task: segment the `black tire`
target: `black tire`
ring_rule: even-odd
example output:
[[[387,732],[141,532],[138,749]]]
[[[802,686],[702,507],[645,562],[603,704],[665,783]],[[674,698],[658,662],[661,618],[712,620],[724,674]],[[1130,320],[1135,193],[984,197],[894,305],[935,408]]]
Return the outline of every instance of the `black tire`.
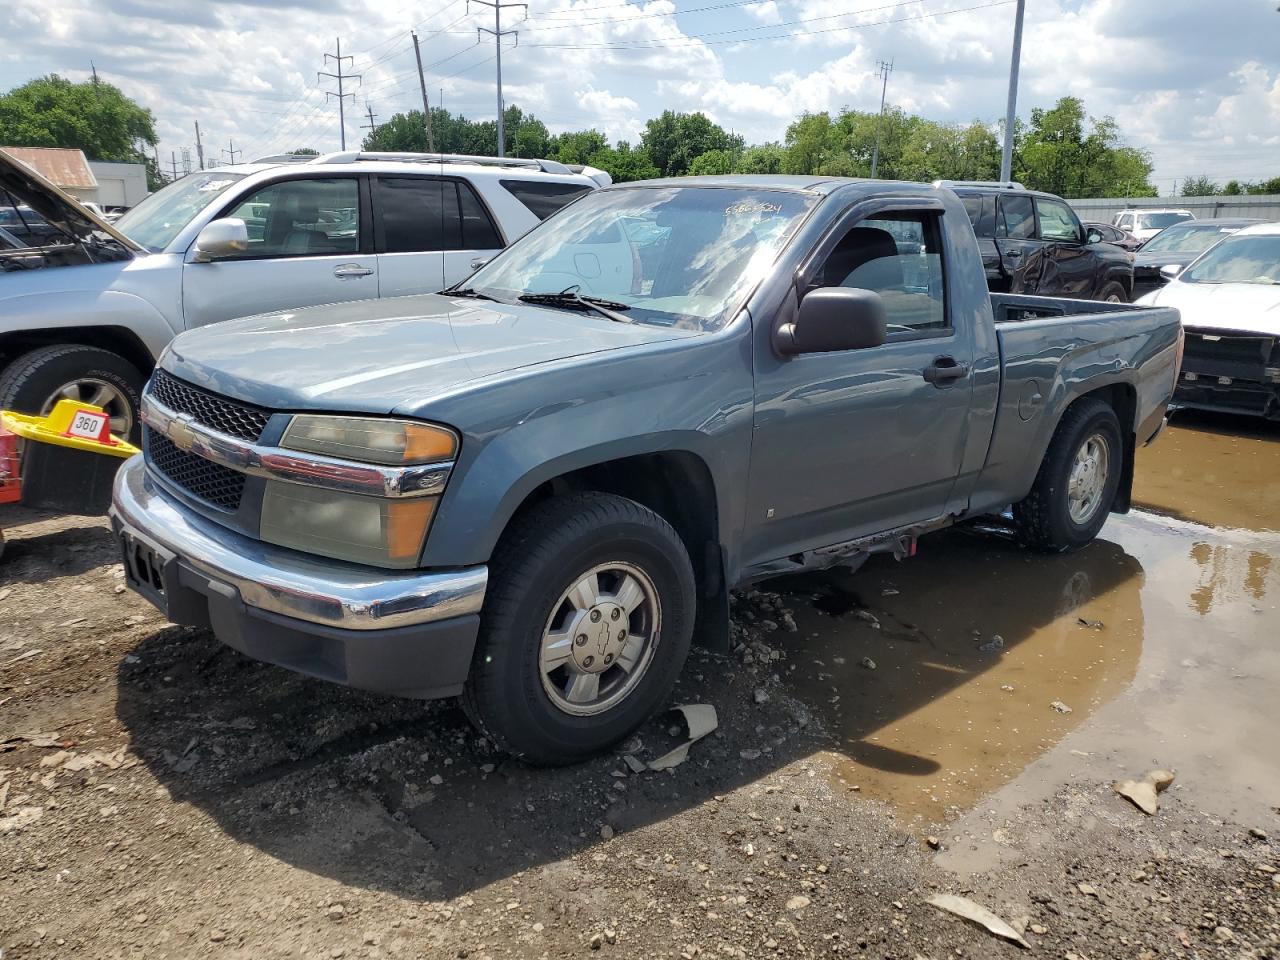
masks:
[[[694,575],[685,547],[674,529],[653,511],[629,499],[608,494],[589,492],[558,497],[532,508],[506,532],[492,559],[478,642],[462,706],[481,732],[505,750],[533,764],[551,766],[576,762],[608,748],[626,737],[665,703],[687,657],[695,620],[696,594]],[[574,716],[557,706],[544,686],[539,656],[544,630],[559,606],[560,595],[594,566],[622,561],[642,570],[656,590],[661,613],[653,651],[633,688],[617,703],[594,716]]]
[[[1128,303],[1129,299],[1124,287],[1119,281],[1110,281],[1105,284],[1098,293],[1097,300],[1107,302]]]
[[[1025,544],[1044,551],[1059,552],[1083,547],[1095,538],[1106,521],[1124,470],[1124,449],[1119,422],[1112,407],[1100,400],[1084,398],[1071,405],[1062,417],[1037,474],[1032,490],[1025,499],[1014,505],[1013,514],[1018,537]],[[1106,474],[1093,511],[1079,521],[1072,516],[1070,505],[1070,477],[1078,453],[1085,444],[1097,436],[1108,446]]]
[[[146,379],[130,362],[118,355],[102,349],[78,344],[44,346],[17,357],[0,376],[0,408],[28,414],[41,414],[47,402],[65,386],[80,381],[100,381],[113,387],[123,399],[130,425],[123,438],[136,443],[141,436],[140,397]]]

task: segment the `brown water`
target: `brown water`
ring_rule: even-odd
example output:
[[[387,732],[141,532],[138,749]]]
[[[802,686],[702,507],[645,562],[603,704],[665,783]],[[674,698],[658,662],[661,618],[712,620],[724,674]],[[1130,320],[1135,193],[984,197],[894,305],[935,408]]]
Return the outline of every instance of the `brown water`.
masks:
[[[1118,750],[1128,727],[1137,735],[1179,743],[1183,755],[1199,755],[1227,778],[1280,777],[1275,764],[1259,757],[1280,719],[1273,695],[1240,701],[1241,676],[1272,692],[1280,675],[1280,535],[1280,430],[1259,430],[1248,421],[1234,434],[1231,420],[1182,421],[1138,456],[1135,499],[1144,505],[1127,517],[1111,517],[1099,541],[1074,554],[1048,556],[1024,551],[993,530],[955,530],[922,539],[918,557],[901,563],[878,557],[861,570],[792,578],[769,585],[787,595],[800,629],[788,646],[793,691],[821,713],[838,737],[836,776],[846,786],[890,803],[907,819],[930,823],[951,819],[1034,763],[1112,701],[1160,696],[1171,726],[1154,734],[1145,722],[1111,725],[1103,748]],[[1229,714],[1230,737],[1212,719]],[[1235,755],[1221,745],[1224,739],[1241,746]],[[1245,730],[1257,736],[1251,745],[1238,737]],[[865,656],[875,661],[875,670],[859,664]]]

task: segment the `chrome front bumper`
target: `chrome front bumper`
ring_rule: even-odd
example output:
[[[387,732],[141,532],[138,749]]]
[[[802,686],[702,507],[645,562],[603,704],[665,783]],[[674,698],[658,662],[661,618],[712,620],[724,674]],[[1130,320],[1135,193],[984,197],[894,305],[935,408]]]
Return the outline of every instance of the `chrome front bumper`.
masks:
[[[245,606],[276,615],[341,630],[372,631],[415,626],[480,613],[487,584],[487,566],[428,572],[385,571],[310,556],[247,538],[194,513],[169,496],[148,475],[142,455],[126,461],[116,476],[111,514],[116,527],[145,544],[156,546],[174,555],[181,564],[212,581],[234,589]]]

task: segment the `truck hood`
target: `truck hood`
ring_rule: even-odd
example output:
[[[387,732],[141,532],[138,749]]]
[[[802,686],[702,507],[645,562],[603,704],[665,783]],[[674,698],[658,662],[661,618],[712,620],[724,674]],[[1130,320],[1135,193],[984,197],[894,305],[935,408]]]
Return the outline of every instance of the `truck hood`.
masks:
[[[314,409],[384,414],[429,400],[459,386],[520,368],[599,352],[695,336],[697,332],[643,324],[621,324],[589,313],[430,294],[408,297],[350,302],[267,314],[201,328],[178,336],[160,360],[161,366],[178,377],[206,389],[272,409]]]
[[[1193,328],[1229,330],[1274,335],[1280,335],[1280,285],[1236,283],[1186,283],[1175,280],[1140,300],[1142,304],[1174,307],[1179,310],[1184,327]]]
[[[34,170],[3,150],[0,150],[0,190],[6,191],[17,200],[28,205],[46,220],[83,242],[103,242],[103,234],[134,253],[146,253],[143,248]]]

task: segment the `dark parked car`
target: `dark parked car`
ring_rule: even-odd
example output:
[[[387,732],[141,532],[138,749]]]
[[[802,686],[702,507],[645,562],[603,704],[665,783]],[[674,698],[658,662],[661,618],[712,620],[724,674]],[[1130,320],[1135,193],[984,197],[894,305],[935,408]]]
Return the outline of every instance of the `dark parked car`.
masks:
[[[21,242],[23,246],[38,246],[67,239],[62,232],[25,204],[14,202],[8,194],[0,191],[0,228]]]
[[[774,575],[863,562],[871,553],[913,554],[918,535],[1009,506],[1023,541],[1053,552],[1089,544],[1111,512],[1129,509],[1133,451],[1160,431],[1183,340],[1176,310],[988,293],[967,213],[951,190],[873,180],[753,176],[659,180],[594,190],[542,223],[445,294],[336,303],[187,330],[164,353],[144,396],[145,450],[117,473],[113,515],[129,583],[175,622],[201,625],[244,654],[359,688],[424,698],[462,695],[469,714],[493,741],[533,762],[560,763],[610,747],[666,702],[694,636],[727,647],[729,589]],[[636,244],[661,244],[658,256],[639,257]]]
[[[1222,239],[1246,227],[1265,222],[1259,219],[1239,218],[1181,222],[1168,227],[1146,242],[1135,256],[1134,267],[1134,299],[1160,287],[1167,281],[1159,272],[1165,266],[1185,267]]]
[[[1130,252],[1134,252],[1142,246],[1143,242],[1126,231],[1106,223],[1086,221],[1082,224],[1087,231],[1096,230],[1101,236],[1102,242],[1110,243]]]
[[[942,182],[937,185],[950,187],[959,195],[971,219],[983,260],[990,291],[1120,302],[1130,301],[1133,287],[1132,256],[1127,252],[1104,242],[1101,233],[1086,230],[1067,202],[1051,194],[1028,190],[1014,183]]]

